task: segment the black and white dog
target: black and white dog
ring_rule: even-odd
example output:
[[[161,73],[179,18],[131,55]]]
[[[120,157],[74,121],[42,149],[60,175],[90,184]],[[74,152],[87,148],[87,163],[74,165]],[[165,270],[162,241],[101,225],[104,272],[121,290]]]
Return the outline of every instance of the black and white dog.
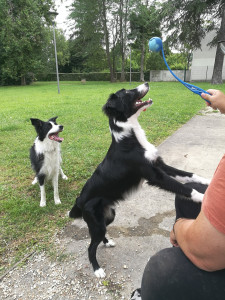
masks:
[[[41,194],[41,198],[40,205],[42,207],[46,206],[46,200],[45,187],[44,185],[46,180],[52,180],[54,191],[54,200],[56,205],[61,203],[59,196],[58,189],[58,183],[59,171],[63,179],[68,180],[67,176],[63,172],[61,166],[60,166],[62,161],[60,151],[60,143],[64,140],[58,136],[59,132],[63,131],[63,126],[56,123],[57,116],[45,122],[38,119],[30,118],[31,122],[33,126],[34,126],[38,136],[36,138],[33,145],[30,149],[30,158],[32,167],[36,174],[36,176],[32,183],[33,184],[39,182]]]
[[[87,181],[69,214],[70,217],[75,218],[83,217],[88,226],[91,238],[91,242],[88,249],[89,259],[93,267],[96,276],[102,278],[105,276],[105,272],[99,265],[96,258],[96,253],[98,245],[102,242],[107,246],[115,246],[114,242],[105,238],[106,230],[106,226],[113,222],[115,215],[115,210],[113,206],[116,202],[124,199],[126,194],[138,187],[146,180],[149,185],[153,185],[166,190],[189,198],[196,202],[201,202],[204,195],[180,182],[198,182],[208,184],[209,180],[200,177],[195,174],[176,169],[165,164],[159,155],[157,149],[147,141],[145,134],[139,123],[137,118],[143,110],[152,105],[152,100],[148,100],[144,102],[141,100],[147,93],[149,89],[148,83],[145,83],[132,90],[127,90],[123,89],[111,95],[106,103],[103,107],[103,112],[108,116],[112,140],[111,145],[104,159],[97,168],[89,180]]]

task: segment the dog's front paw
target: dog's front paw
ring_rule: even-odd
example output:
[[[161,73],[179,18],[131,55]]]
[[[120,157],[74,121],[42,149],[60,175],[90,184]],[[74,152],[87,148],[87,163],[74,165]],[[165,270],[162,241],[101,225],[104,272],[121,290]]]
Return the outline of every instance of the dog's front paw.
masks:
[[[201,183],[202,184],[209,185],[211,181],[211,179],[204,178],[195,174],[193,174],[192,178],[193,182]]]
[[[211,179],[205,179],[206,183],[205,184],[209,185],[211,183]]]
[[[61,202],[59,198],[54,200],[56,205],[62,204],[61,203]]]
[[[205,194],[200,193],[197,191],[193,189],[192,193],[191,194],[191,198],[194,202],[201,203],[203,199],[204,195]]]
[[[46,206],[46,202],[45,201],[41,201],[40,203],[40,207],[45,207]]]
[[[35,185],[38,181],[36,176],[32,182],[32,185]]]
[[[64,180],[68,180],[68,178],[64,173],[62,176],[63,181]]]
[[[106,275],[103,269],[101,268],[100,268],[94,272],[97,278],[105,278]]]

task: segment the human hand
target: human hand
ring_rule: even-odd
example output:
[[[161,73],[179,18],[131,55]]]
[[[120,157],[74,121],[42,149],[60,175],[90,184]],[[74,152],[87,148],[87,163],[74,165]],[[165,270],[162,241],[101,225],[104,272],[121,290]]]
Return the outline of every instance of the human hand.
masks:
[[[170,240],[171,244],[175,247],[179,247],[178,242],[177,244],[176,238],[174,232],[174,231],[173,229],[170,233]]]
[[[206,104],[212,107],[214,109],[219,109],[221,113],[225,114],[225,94],[219,90],[211,89],[210,89],[206,91],[210,93],[210,95],[202,92],[201,96],[203,99],[208,100],[212,103],[210,104]]]

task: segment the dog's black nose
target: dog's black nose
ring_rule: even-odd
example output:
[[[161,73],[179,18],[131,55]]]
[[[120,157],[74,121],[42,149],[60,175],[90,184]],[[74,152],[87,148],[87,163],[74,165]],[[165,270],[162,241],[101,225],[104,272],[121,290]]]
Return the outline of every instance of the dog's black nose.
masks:
[[[61,130],[63,130],[63,125],[60,125],[59,128]]]

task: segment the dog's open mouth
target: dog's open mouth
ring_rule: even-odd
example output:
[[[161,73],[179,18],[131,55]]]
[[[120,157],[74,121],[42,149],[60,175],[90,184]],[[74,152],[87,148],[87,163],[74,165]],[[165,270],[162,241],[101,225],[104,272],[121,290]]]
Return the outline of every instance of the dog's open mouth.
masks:
[[[57,134],[60,134],[58,133],[62,131],[60,131],[53,133],[49,134],[49,136],[48,136],[50,140],[55,140],[53,141],[60,142],[61,143],[64,139],[58,136],[60,135]]]
[[[146,108],[150,106],[150,104],[151,106],[153,102],[152,99],[148,99],[147,101],[143,101],[140,99],[138,99],[135,103],[135,107],[137,110],[142,107],[145,107]]]

